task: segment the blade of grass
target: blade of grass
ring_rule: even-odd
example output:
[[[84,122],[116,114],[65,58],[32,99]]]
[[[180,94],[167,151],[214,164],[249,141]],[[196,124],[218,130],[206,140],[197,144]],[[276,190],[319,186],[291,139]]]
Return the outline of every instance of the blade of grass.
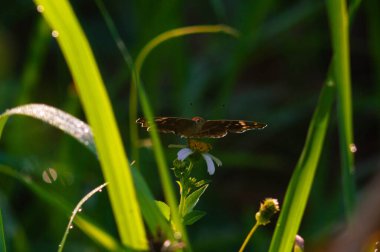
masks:
[[[69,203],[58,194],[46,189],[41,186],[37,184],[31,179],[27,176],[24,176],[15,170],[9,167],[0,164],[0,173],[11,177],[19,181],[27,187],[40,198],[59,211],[67,215],[70,215],[72,208]],[[77,217],[73,220],[77,227],[81,229],[89,237],[98,244],[105,248],[108,251],[120,251],[121,247],[117,241],[113,237],[103,230],[97,226],[85,216],[82,215]]]
[[[135,153],[137,153],[138,143],[137,127],[136,123],[137,115],[137,93],[138,93],[145,118],[150,121],[153,121],[153,113],[149,101],[142,84],[140,81],[140,73],[144,62],[149,53],[160,44],[170,39],[181,36],[200,33],[218,33],[222,32],[234,36],[238,36],[238,32],[232,28],[224,25],[206,25],[204,26],[195,26],[179,28],[165,32],[161,34],[149,42],[142,50],[137,57],[135,73],[131,87],[130,102],[130,124],[131,134],[135,134],[136,138],[133,139],[132,148],[135,148]],[[155,157],[157,162],[163,189],[167,202],[171,210],[172,220],[177,230],[182,234],[188,250],[191,250],[186,231],[182,224],[182,222],[177,210],[178,203],[176,199],[172,182],[162,146],[158,133],[154,125],[149,132],[152,140]]]
[[[137,200],[129,165],[117,126],[110,102],[108,97],[99,71],[87,40],[69,3],[64,0],[51,1],[45,0],[35,0],[36,3],[44,16],[53,29],[58,34],[57,39],[75,81],[84,110],[94,133],[96,145],[102,169],[105,179],[109,184],[108,192],[118,229],[122,242],[126,247],[137,250],[144,250],[148,249],[148,244],[139,206]]]
[[[231,36],[235,37],[239,37],[239,32],[233,28],[225,25],[199,25],[197,26],[193,26],[183,27],[167,31],[158,35],[147,43],[140,52],[137,57],[135,67],[136,72],[136,76],[133,78],[130,93],[130,108],[129,112],[130,118],[130,131],[131,139],[132,153],[134,153],[137,161],[138,161],[138,145],[139,141],[136,121],[137,117],[137,93],[135,82],[140,81],[141,75],[141,70],[147,57],[151,52],[153,50],[163,43],[169,40],[176,38],[185,36],[198,34],[217,33],[224,33]]]
[[[6,247],[4,231],[3,225],[2,214],[1,207],[0,210],[0,251],[5,252],[6,252]]]
[[[67,238],[69,233],[70,229],[72,229],[72,226],[74,219],[78,213],[82,211],[82,207],[84,203],[90,199],[94,194],[102,191],[102,187],[103,189],[107,184],[108,183],[103,183],[103,184],[97,187],[92,190],[81,199],[76,206],[73,211],[65,231],[62,239],[59,245],[59,247],[58,252],[62,252]]]
[[[30,43],[28,55],[26,58],[26,62],[22,73],[21,80],[22,88],[17,100],[16,104],[23,104],[27,103],[31,100],[31,96],[33,91],[36,87],[41,74],[41,69],[44,62],[46,53],[49,48],[49,43],[51,39],[50,34],[50,30],[48,26],[42,17],[39,17],[35,26],[32,38]]]
[[[351,91],[349,41],[349,19],[348,12],[345,0],[327,0],[327,6],[331,32],[334,57],[333,65],[334,77],[337,87],[337,104],[339,137],[341,160],[342,179],[343,189],[343,195],[347,220],[349,218],[354,208],[355,200],[354,162],[354,158],[353,154],[356,150],[353,140],[353,131],[352,110]]]
[[[302,153],[294,171],[288,187],[280,215],[269,250],[270,252],[287,251],[291,251],[303,214],[310,191],[322,148],[327,128],[332,106],[335,96],[335,86],[329,78],[322,90],[317,107],[312,118],[309,128],[305,144]]]
[[[96,150],[91,129],[88,125],[74,117],[58,109],[42,104],[29,104],[7,110],[6,112],[0,115],[0,139],[5,124],[10,116],[17,115],[29,116],[33,118],[38,119],[59,129],[71,136],[86,147],[96,156],[97,156]],[[172,235],[170,226],[161,213],[154,200],[153,196],[144,180],[138,170],[132,168],[132,173],[135,183],[137,191],[137,195],[142,211],[142,213],[150,230],[153,235],[158,235],[159,231],[171,239]]]
[[[301,155],[288,187],[280,215],[270,247],[270,252],[285,251],[291,251],[304,211],[309,194],[311,188],[325,135],[333,101],[336,94],[335,89],[335,85],[332,74],[333,70],[334,58],[330,65],[325,84],[323,88],[315,111],[309,127],[307,139]],[[349,14],[354,15],[356,11],[353,11]]]

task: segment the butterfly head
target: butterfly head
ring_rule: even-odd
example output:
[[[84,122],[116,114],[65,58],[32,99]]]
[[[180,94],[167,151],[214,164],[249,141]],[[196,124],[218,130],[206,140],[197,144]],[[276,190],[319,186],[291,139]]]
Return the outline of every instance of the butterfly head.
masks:
[[[191,120],[195,122],[197,124],[203,124],[205,121],[206,120],[201,117],[197,116],[195,118],[194,116]]]
[[[191,119],[194,123],[195,121],[195,126],[197,130],[197,131],[201,130],[201,129],[203,125],[206,121],[206,120],[201,117],[195,116],[197,117],[194,117]]]

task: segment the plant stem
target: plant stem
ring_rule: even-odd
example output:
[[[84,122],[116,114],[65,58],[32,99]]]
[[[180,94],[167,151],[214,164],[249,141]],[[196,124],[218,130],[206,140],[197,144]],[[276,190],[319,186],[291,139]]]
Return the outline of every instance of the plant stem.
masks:
[[[260,226],[258,222],[256,222],[252,229],[250,231],[246,238],[245,238],[244,242],[239,250],[239,252],[243,252],[246,246],[251,238],[253,234],[259,226]]]

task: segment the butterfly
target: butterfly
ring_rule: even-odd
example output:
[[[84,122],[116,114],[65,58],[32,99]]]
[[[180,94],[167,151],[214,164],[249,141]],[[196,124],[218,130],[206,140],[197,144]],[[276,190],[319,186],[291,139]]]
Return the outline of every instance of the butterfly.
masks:
[[[200,117],[194,117],[191,119],[175,117],[155,117],[154,120],[158,131],[164,133],[172,133],[180,136],[186,138],[221,138],[225,136],[229,133],[242,133],[249,130],[259,129],[263,129],[268,125],[266,124],[252,121],[236,120],[206,120]],[[139,118],[136,122],[142,127],[147,128],[148,132],[151,125],[148,121],[143,118]]]

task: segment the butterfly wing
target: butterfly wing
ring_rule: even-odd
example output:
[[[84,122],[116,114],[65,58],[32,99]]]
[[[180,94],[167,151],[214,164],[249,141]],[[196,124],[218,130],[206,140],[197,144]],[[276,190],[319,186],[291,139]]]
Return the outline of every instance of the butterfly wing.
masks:
[[[195,127],[195,122],[189,119],[174,117],[157,117],[153,119],[155,123],[159,132],[166,133],[172,133],[178,135],[182,137],[191,137],[191,135],[194,131]],[[136,123],[140,124],[141,127],[146,128],[149,132],[149,129],[151,126],[148,121],[143,118],[139,118],[136,122]]]
[[[200,131],[192,137],[203,138],[220,138],[225,136],[229,133],[242,133],[249,130],[259,129],[263,129],[267,126],[266,124],[252,121],[234,120],[207,120],[203,125]]]

